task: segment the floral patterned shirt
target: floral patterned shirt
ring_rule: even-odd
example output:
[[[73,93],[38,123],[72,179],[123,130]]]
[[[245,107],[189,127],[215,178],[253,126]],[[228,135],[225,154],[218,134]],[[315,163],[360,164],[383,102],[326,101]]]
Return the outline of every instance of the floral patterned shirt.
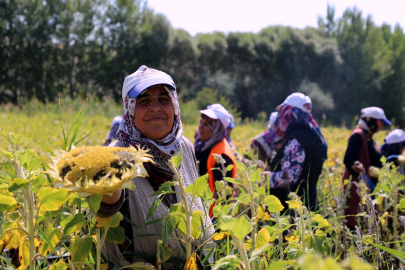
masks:
[[[277,172],[272,172],[270,175],[270,188],[275,188],[284,187],[288,184],[293,184],[297,182],[302,171],[304,165],[305,157],[305,152],[303,148],[297,140],[293,138],[293,140],[288,141],[284,149],[284,153],[281,170]]]

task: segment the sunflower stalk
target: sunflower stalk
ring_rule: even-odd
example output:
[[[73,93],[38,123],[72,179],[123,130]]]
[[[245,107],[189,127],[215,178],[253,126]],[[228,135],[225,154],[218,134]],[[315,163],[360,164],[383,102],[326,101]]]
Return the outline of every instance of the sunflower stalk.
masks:
[[[186,258],[188,259],[191,255],[191,248],[193,239],[191,235],[191,217],[192,219],[191,210],[191,206],[188,205],[187,200],[187,193],[185,188],[183,184],[183,180],[180,175],[178,170],[172,160],[171,159],[168,163],[169,167],[171,168],[174,173],[177,180],[178,180],[182,198],[183,198],[183,202],[185,210],[186,235]]]

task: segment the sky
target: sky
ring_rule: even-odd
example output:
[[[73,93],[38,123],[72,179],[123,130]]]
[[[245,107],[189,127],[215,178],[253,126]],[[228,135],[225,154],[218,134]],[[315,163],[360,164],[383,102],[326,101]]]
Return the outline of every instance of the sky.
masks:
[[[232,32],[257,32],[266,27],[276,25],[290,26],[303,29],[307,26],[317,27],[318,16],[325,18],[328,3],[334,6],[336,11],[335,18],[341,17],[346,8],[355,6],[362,11],[364,15],[372,15],[373,20],[376,25],[380,25],[385,22],[393,26],[398,23],[404,28],[405,26],[405,0],[287,0],[182,0],[148,0],[148,6],[158,13],[164,14],[168,18],[171,23],[172,27],[184,29],[192,35],[199,33],[209,33],[215,31],[219,31],[227,33]]]

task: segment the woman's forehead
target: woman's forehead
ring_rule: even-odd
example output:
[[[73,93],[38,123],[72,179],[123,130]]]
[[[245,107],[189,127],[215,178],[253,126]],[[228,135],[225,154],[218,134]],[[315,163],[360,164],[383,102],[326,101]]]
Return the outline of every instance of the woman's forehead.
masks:
[[[160,96],[167,96],[169,95],[167,91],[164,87],[163,85],[156,85],[148,88],[144,91],[141,93],[140,97],[147,97],[155,95]]]

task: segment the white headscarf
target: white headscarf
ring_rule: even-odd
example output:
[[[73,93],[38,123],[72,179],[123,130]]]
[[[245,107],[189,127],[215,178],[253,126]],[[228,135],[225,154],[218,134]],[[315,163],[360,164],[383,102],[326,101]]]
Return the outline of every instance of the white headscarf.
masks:
[[[173,126],[171,131],[165,138],[158,140],[153,140],[144,136],[136,127],[134,122],[135,116],[136,99],[126,96],[124,100],[124,114],[117,135],[117,140],[116,147],[127,147],[130,145],[143,147],[150,150],[149,154],[151,154],[158,167],[166,171],[171,172],[171,170],[167,164],[168,159],[178,154],[180,150],[180,146],[182,134],[182,125],[180,115],[180,109],[176,91],[170,90],[168,87],[164,86],[170,97],[173,104],[175,113]]]

